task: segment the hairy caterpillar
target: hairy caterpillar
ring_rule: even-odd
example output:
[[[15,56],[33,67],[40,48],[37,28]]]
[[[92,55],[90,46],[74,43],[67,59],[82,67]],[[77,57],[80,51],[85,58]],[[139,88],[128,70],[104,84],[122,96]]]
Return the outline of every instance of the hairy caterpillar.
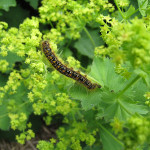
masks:
[[[89,89],[101,88],[101,86],[95,83],[93,83],[88,79],[87,78],[87,77],[82,75],[79,71],[75,71],[71,68],[69,68],[61,63],[56,56],[52,51],[50,47],[50,45],[48,41],[43,41],[42,44],[42,49],[45,55],[50,62],[57,71],[58,71],[62,74],[77,81],[81,83],[86,87]]]

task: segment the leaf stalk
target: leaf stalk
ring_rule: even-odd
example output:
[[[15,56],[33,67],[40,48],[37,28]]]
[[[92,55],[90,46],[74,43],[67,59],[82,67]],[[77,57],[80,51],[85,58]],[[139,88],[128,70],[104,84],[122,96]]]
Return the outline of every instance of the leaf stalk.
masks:
[[[124,94],[130,87],[138,81],[138,80],[142,77],[138,75],[128,84],[127,84],[125,88],[121,91],[117,97],[118,98]]]

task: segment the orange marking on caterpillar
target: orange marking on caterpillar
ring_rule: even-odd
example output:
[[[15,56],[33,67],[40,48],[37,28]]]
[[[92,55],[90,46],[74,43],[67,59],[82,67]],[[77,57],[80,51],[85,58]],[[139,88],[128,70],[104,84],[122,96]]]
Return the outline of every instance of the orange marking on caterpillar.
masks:
[[[81,83],[86,87],[89,89],[101,88],[101,86],[99,84],[93,83],[88,79],[87,78],[85,74],[84,76],[79,72],[81,71],[74,71],[73,68],[69,68],[60,62],[54,53],[53,54],[51,47],[50,49],[50,45],[48,41],[43,41],[42,44],[42,48],[45,55],[50,62],[54,68],[62,74],[77,81]]]

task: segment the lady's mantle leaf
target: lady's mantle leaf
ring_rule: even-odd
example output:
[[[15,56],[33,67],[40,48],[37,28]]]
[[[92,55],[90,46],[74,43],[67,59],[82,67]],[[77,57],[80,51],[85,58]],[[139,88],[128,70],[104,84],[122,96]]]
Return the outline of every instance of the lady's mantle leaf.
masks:
[[[16,6],[16,1],[14,0],[0,0],[0,9],[2,9],[6,11],[10,10],[9,9],[9,7]]]
[[[26,0],[24,1],[29,2],[30,5],[35,9],[39,8],[38,7],[38,1],[40,0],[33,0],[35,1],[31,0]]]
[[[117,139],[105,128],[101,125],[100,129],[101,128],[100,132],[101,130],[100,134],[103,145],[104,150],[123,150],[124,148],[123,149],[123,144]]]
[[[75,47],[80,53],[89,57],[89,58],[93,58],[94,56],[94,50],[96,45],[97,46],[99,46],[103,44],[103,41],[99,34],[99,29],[93,29],[95,30],[88,29],[88,32],[93,40],[95,44],[95,46],[94,46],[92,43],[92,42],[84,30],[81,34],[81,38],[75,43]]]
[[[138,4],[141,15],[144,16],[146,15],[146,11],[148,4],[148,0],[138,0]]]
[[[125,87],[123,85],[125,81],[121,76],[120,76],[115,73],[115,67],[114,63],[112,63],[110,59],[100,59],[102,58],[95,57],[92,65],[90,75],[101,85],[103,86],[101,87],[106,87],[113,91],[117,92]]]
[[[0,105],[0,129],[3,130],[8,130],[10,126],[10,120],[8,116],[8,113],[6,105],[2,105],[1,107]]]
[[[115,77],[113,77],[114,76],[116,75],[114,71],[114,67],[113,63],[110,63],[110,60],[107,59],[103,61],[103,60],[99,58],[95,58],[93,62],[91,71],[90,76],[91,77],[93,77],[93,83],[96,82],[101,85],[103,89],[104,85],[107,85],[112,88],[110,89],[115,89],[112,87],[116,87],[114,85],[115,79]],[[93,107],[98,105],[101,101],[101,89],[89,90],[81,85],[74,85],[69,91],[71,96],[76,99],[82,100],[81,101],[81,102],[83,109],[87,110],[92,108]],[[107,75],[107,73],[112,75],[112,76],[113,80],[114,82],[108,82]],[[117,83],[118,81],[118,76],[116,76],[116,80]],[[119,87],[116,88],[120,89]],[[111,83],[111,85],[108,84]]]
[[[99,104],[101,100],[100,89],[92,90],[91,91],[87,89],[81,85],[80,86],[78,85],[74,85],[69,91],[71,96],[76,99],[82,100],[81,101],[81,102],[83,109],[88,110]]]
[[[8,52],[8,55],[4,57],[3,58],[0,54],[0,60],[7,60],[7,61],[9,64],[8,68],[10,69],[7,69],[7,74],[11,69],[12,71],[12,69],[14,66],[15,62],[19,62],[23,60],[24,59],[20,57],[14,53],[10,52]]]
[[[105,109],[103,116],[104,116],[107,121],[109,121],[115,117],[119,118],[121,120],[125,120],[129,117],[136,113],[141,114],[146,114],[148,111],[146,106],[136,104],[131,100],[129,100],[129,97],[125,97],[125,96],[122,97],[117,99],[117,95],[116,98],[114,95],[113,99],[110,95],[106,98],[103,94],[104,97],[102,99],[106,101],[108,97],[110,102],[110,100],[113,102],[106,104],[107,103],[103,104],[102,104],[104,109]]]
[[[138,104],[140,100],[142,103],[143,101],[142,97],[141,99],[137,98],[135,94],[138,90],[137,86],[140,87],[139,84],[142,85],[143,81],[137,81],[142,83],[135,83],[134,86],[129,87],[124,93],[120,95],[121,91],[135,78],[134,74],[129,80],[123,78],[119,75],[115,73],[114,64],[110,61],[112,60],[108,59],[95,58],[92,65],[90,75],[93,79],[93,82],[97,82],[98,84],[102,85],[102,89],[91,90],[91,91],[86,89],[88,88],[81,86],[75,85],[70,89],[70,93],[73,98],[81,100],[82,105],[83,109],[87,110],[92,108],[93,106],[97,106],[102,108],[98,110],[104,110],[100,112],[99,111],[98,117],[104,117],[107,121],[112,119],[115,117],[119,118],[121,120],[125,120],[130,116],[136,113],[141,114],[146,114],[148,111],[146,106],[142,105],[143,103]],[[144,94],[145,89],[144,87],[143,96]]]
[[[99,58],[95,58],[93,62],[93,63],[90,75],[100,84],[104,87],[103,90],[100,95],[102,100],[99,107],[101,107],[102,110],[103,108],[103,112],[99,113],[98,117],[99,115],[100,117],[104,116],[106,120],[114,119],[112,118],[117,117],[121,120],[124,120],[128,118],[129,116],[135,114],[133,113],[145,114],[148,112],[147,107],[143,105],[139,105],[136,103],[140,101],[142,102],[143,100],[136,97],[135,93],[140,90],[136,86],[140,87],[144,84],[143,83],[142,81],[139,81],[140,83],[134,85],[134,87],[132,86],[127,90],[120,96],[119,96],[121,91],[135,78],[134,74],[129,80],[125,79],[124,79],[119,75],[115,73],[114,65],[111,61],[110,59],[105,59],[103,60]],[[144,90],[142,94],[144,95],[144,91],[147,89],[145,87]]]

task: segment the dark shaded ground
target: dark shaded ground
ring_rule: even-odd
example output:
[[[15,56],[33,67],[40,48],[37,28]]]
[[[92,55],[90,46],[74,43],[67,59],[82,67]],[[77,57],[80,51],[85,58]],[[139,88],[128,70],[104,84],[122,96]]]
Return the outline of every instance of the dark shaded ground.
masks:
[[[37,150],[36,146],[39,140],[45,140],[49,141],[49,139],[53,137],[53,138],[57,138],[56,137],[55,133],[56,129],[50,128],[46,126],[42,125],[41,129],[40,129],[39,133],[36,134],[34,139],[30,140],[32,141],[28,141],[23,145],[22,145],[16,142],[9,142],[5,140],[1,140],[0,143],[0,150]]]

